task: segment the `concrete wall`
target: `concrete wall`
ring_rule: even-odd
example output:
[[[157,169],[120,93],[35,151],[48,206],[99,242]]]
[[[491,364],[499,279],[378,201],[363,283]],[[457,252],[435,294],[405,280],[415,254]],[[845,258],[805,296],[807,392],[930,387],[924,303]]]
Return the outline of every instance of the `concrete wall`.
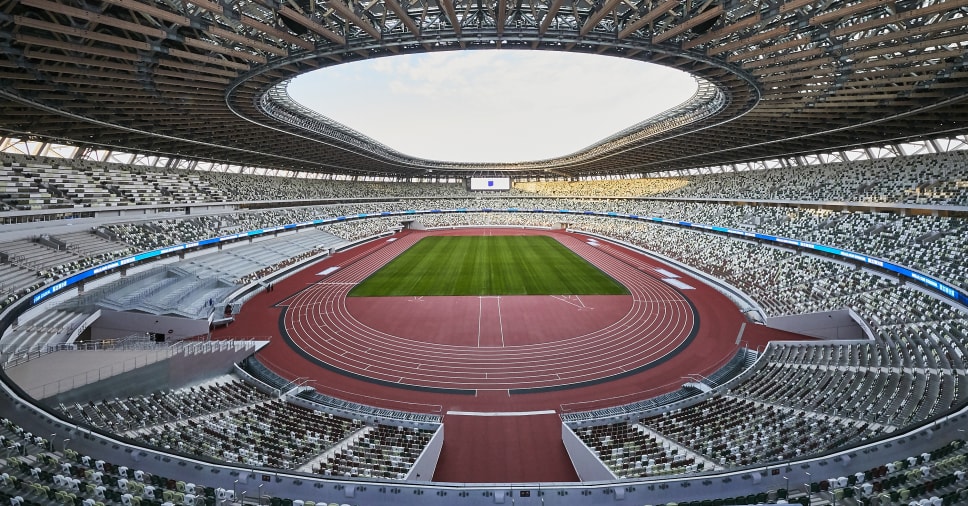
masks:
[[[47,354],[6,370],[8,377],[29,395],[37,399],[42,399],[85,386],[95,384],[104,385],[103,381],[166,359],[171,355],[168,349],[123,351],[108,350],[88,351],[59,351]],[[98,398],[103,398],[106,392],[116,395],[112,390],[103,390]],[[124,386],[122,382],[114,386]]]
[[[103,378],[53,395],[46,402],[52,405],[62,402],[84,402],[103,399],[108,391],[111,397],[129,397],[161,390],[175,389],[203,381],[209,378],[232,372],[234,364],[252,353],[253,349],[189,354],[183,352],[172,354],[171,357],[159,356],[158,360],[148,362],[149,355],[144,355],[136,361],[141,364],[135,368],[130,368],[111,376],[105,374]],[[64,362],[76,360],[76,354],[85,353],[90,357],[102,352],[58,352],[50,355]],[[126,365],[131,366],[133,361],[129,359]]]
[[[608,469],[591,449],[569,428],[567,424],[562,423],[562,441],[579,478],[582,482],[616,480],[616,476]]]
[[[407,476],[406,481],[421,481],[425,482],[432,481],[437,465],[444,440],[444,426],[441,425],[419,457],[415,462]]]
[[[68,344],[73,344],[80,336],[84,335],[90,337],[91,332],[88,332],[92,324],[101,317],[102,310],[99,309],[83,319],[67,338],[65,342]]]
[[[766,322],[767,326],[781,330],[802,334],[826,340],[841,340],[868,339],[863,329],[850,315],[848,310],[830,311],[768,318]]]
[[[169,316],[161,316],[142,313],[102,310],[102,316],[92,326],[92,339],[97,340],[122,338],[132,334],[157,333],[165,335],[167,341],[172,341],[189,337],[208,334],[208,321]]]

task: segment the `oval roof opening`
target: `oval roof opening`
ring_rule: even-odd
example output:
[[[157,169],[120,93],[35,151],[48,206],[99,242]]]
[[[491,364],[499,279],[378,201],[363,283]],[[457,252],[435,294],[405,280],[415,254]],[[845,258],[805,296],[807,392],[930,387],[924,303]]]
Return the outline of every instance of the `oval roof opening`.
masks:
[[[295,101],[404,154],[429,160],[468,162],[525,162],[560,157],[582,150],[618,132],[672,108],[690,98],[698,88],[695,79],[687,73],[664,66],[619,58],[549,51],[479,50],[395,56],[333,66],[298,76],[289,84],[288,92]]]

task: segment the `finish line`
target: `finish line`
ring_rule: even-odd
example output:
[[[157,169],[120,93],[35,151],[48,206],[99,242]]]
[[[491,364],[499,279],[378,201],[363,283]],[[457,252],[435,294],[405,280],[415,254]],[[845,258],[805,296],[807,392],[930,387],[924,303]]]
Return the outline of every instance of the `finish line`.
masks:
[[[526,416],[556,414],[556,411],[552,410],[543,410],[541,411],[504,412],[479,412],[457,411],[447,411],[445,415],[470,416],[495,417],[503,417]]]

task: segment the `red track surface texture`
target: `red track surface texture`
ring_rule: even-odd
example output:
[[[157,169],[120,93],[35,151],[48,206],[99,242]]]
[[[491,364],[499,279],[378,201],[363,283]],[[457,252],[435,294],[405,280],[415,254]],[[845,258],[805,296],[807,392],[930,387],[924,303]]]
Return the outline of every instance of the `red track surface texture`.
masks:
[[[677,390],[689,375],[708,375],[726,362],[738,350],[737,337],[744,319],[735,306],[715,290],[672,267],[625,248],[602,241],[592,246],[585,236],[570,233],[495,229],[475,229],[440,232],[404,232],[327,258],[276,284],[275,289],[251,299],[233,324],[216,332],[216,337],[269,337],[271,344],[259,352],[258,359],[288,379],[307,378],[320,392],[357,402],[396,409],[444,414],[446,437],[434,480],[460,482],[521,482],[578,480],[560,441],[560,422],[557,415],[524,414],[539,411],[565,412],[617,405]],[[548,234],[624,284],[631,296],[563,297],[505,297],[345,298],[348,289],[427,234]],[[748,324],[742,340],[753,349],[776,339],[802,339],[806,337]],[[692,289],[679,291],[663,280],[670,272]],[[318,274],[331,266],[339,269],[325,277]],[[281,336],[280,322],[296,347]]]
[[[426,234],[411,234],[388,243],[378,251],[323,278],[286,301],[285,328],[294,345],[332,367],[385,382],[436,389],[520,390],[578,384],[628,373],[661,359],[693,337],[696,322],[693,309],[685,297],[646,269],[641,269],[567,234],[549,234],[627,287],[632,296],[591,297],[561,296],[383,298],[346,298],[348,291]]]

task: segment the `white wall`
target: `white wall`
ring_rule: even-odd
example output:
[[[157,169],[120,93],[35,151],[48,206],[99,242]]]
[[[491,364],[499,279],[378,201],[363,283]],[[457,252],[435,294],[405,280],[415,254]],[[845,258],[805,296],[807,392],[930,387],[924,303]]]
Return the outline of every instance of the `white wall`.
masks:
[[[444,425],[442,424],[427,445],[413,465],[407,476],[407,481],[432,481],[437,465],[444,440]]]
[[[169,316],[163,316],[131,312],[123,312],[103,309],[101,317],[91,326],[92,332],[92,340],[121,338],[132,334],[149,332],[154,333],[160,333],[166,335],[166,341],[170,341],[200,335],[208,334],[208,321]]]
[[[618,479],[604,464],[595,454],[565,423],[562,423],[562,441],[564,445],[579,478],[581,482],[612,480]]]
[[[850,340],[855,339],[868,339],[863,329],[850,315],[848,310],[839,310],[768,318],[766,322],[767,326],[777,329],[801,334],[822,339]]]

